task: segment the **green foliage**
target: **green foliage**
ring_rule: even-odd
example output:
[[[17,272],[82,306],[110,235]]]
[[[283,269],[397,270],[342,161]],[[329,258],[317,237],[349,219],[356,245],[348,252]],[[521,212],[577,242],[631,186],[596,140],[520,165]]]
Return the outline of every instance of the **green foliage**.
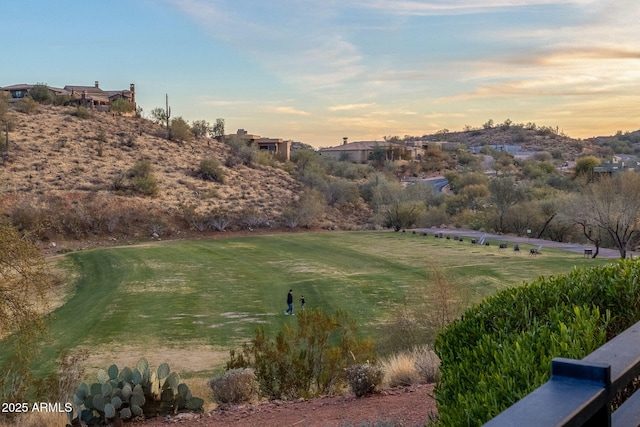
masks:
[[[111,102],[110,108],[110,112],[111,111],[120,115],[126,113],[132,113],[135,109],[135,104],[123,98],[119,98]]]
[[[48,104],[52,102],[54,98],[54,96],[47,85],[43,83],[38,83],[30,89],[28,93],[30,98],[39,103]]]
[[[251,342],[243,347],[242,361],[249,364],[255,371],[262,393],[271,398],[295,398],[301,396],[312,396],[335,392],[344,382],[345,369],[353,362],[373,360],[373,344],[370,340],[358,338],[356,323],[343,311],[338,311],[333,315],[324,314],[321,309],[301,311],[297,317],[297,328],[287,326],[272,339],[268,338],[263,328],[257,329]],[[238,358],[230,364],[238,364]]]
[[[600,159],[594,156],[586,156],[577,160],[574,167],[574,178],[580,178],[585,180],[589,182],[593,181],[594,177],[594,168],[600,165]]]
[[[219,404],[237,404],[251,401],[257,398],[259,394],[259,384],[253,370],[249,368],[228,369],[224,374],[215,377],[209,382],[215,402]]]
[[[152,109],[150,113],[153,121],[156,123],[161,124],[165,124],[167,121],[169,117],[169,113],[164,109],[159,107],[155,107],[157,108]]]
[[[425,207],[424,204],[417,202],[397,202],[386,208],[383,226],[387,228],[392,228],[396,231],[414,226],[423,212]]]
[[[35,113],[39,110],[40,104],[36,101],[28,97],[26,97],[19,100],[16,105],[16,109],[21,112],[25,114],[31,114]]]
[[[216,140],[220,141],[223,139],[225,130],[225,120],[222,118],[216,118],[216,123],[211,130],[211,134]]]
[[[305,190],[298,200],[293,201],[286,206],[283,211],[280,220],[286,227],[293,229],[299,227],[304,227],[309,228],[320,216],[324,211],[325,207],[322,195],[316,191],[312,190]]]
[[[87,108],[82,106],[78,106],[74,112],[71,114],[81,119],[86,119],[91,117],[92,115],[91,111]]]
[[[211,131],[211,125],[205,120],[197,120],[192,123],[191,127],[191,131],[195,138],[197,139],[209,136],[209,134]]]
[[[171,120],[170,131],[170,139],[178,141],[188,142],[192,140],[193,134],[189,125],[182,117],[176,117]]]
[[[224,163],[228,167],[233,167],[240,164],[247,166],[251,166],[257,161],[257,149],[253,146],[249,145],[241,139],[233,138],[227,142],[231,149],[231,152]]]
[[[622,260],[615,264],[585,269],[575,269],[567,275],[539,279],[531,284],[503,291],[466,312],[461,319],[450,325],[436,340],[436,349],[442,361],[441,368],[442,377],[436,388],[436,396],[440,418],[443,425],[481,425],[548,380],[551,359],[555,357],[582,358],[640,319],[640,284],[637,280],[640,274],[640,263],[630,260]]]
[[[108,424],[116,420],[128,420],[141,415],[150,416],[187,411],[203,411],[203,399],[193,396],[188,386],[180,381],[179,374],[170,371],[168,364],[164,363],[159,366],[156,371],[151,371],[148,361],[144,358],[139,360],[134,368],[124,367],[120,371],[116,365],[112,365],[106,370],[100,369],[97,373],[97,382],[90,385],[83,383],[77,388],[73,397],[73,402],[78,408],[78,416],[73,420],[73,413],[69,413],[70,422],[82,422],[90,426]]]
[[[131,182],[134,189],[138,192],[148,196],[155,196],[158,192],[158,185],[157,180],[152,170],[151,164],[149,160],[143,160],[138,162],[128,171],[127,175]]]
[[[354,364],[347,367],[345,373],[347,381],[349,384],[351,389],[358,398],[373,393],[377,387],[381,384],[383,377],[383,372],[378,366],[367,363],[362,364]]]
[[[199,170],[199,174],[201,178],[205,180],[209,180],[220,183],[224,183],[225,175],[222,166],[218,160],[213,158],[205,158],[200,161]]]

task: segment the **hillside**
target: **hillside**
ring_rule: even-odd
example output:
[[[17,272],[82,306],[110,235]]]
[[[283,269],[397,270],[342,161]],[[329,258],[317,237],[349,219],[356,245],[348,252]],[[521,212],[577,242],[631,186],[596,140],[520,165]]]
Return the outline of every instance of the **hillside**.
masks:
[[[592,141],[575,139],[561,133],[555,128],[537,126],[533,124],[522,125],[524,124],[503,123],[491,127],[470,129],[470,130],[425,135],[421,138],[436,140],[443,139],[449,142],[459,143],[468,147],[477,147],[485,145],[514,145],[521,146],[523,151],[542,151],[551,152],[555,150],[561,151],[567,159],[574,159],[581,154],[597,151],[597,147]]]
[[[29,115],[17,112],[10,112],[9,150],[0,169],[0,209],[14,218],[19,214],[39,217],[23,219],[27,223],[39,221],[47,224],[53,221],[47,215],[75,212],[75,219],[62,219],[59,228],[67,229],[72,221],[90,221],[92,224],[79,224],[77,237],[105,230],[116,234],[126,220],[139,227],[138,234],[150,235],[149,226],[161,236],[190,229],[185,213],[221,212],[233,216],[240,212],[252,212],[267,222],[278,218],[285,206],[297,198],[302,187],[289,173],[277,167],[255,164],[250,167],[240,164],[227,168],[224,161],[230,154],[230,146],[205,137],[187,144],[166,140],[164,128],[148,120],[96,112],[85,118],[74,116],[75,108],[42,105],[37,113]],[[141,160],[148,160],[158,184],[157,196],[145,196],[116,184]],[[206,158],[213,158],[219,161],[225,176],[224,183],[201,179],[198,174],[200,161]],[[162,224],[155,226],[138,218],[131,219],[137,213]]]

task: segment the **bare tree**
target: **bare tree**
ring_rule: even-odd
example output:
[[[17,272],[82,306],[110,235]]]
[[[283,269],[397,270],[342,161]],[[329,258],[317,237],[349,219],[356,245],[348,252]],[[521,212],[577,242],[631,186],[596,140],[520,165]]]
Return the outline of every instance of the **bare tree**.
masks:
[[[592,183],[583,187],[581,193],[582,214],[577,217],[583,219],[590,229],[598,229],[601,233],[609,236],[617,247],[621,258],[625,258],[630,245],[638,236],[640,229],[640,186],[640,175],[636,172],[625,172],[612,177],[604,176]],[[597,235],[597,230],[592,230],[593,235]]]

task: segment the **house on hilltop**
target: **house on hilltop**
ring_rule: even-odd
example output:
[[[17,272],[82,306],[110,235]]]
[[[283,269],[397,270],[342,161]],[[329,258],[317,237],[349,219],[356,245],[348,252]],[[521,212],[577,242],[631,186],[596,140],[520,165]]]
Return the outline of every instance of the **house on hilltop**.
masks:
[[[82,86],[68,85],[63,88],[48,87],[53,96],[61,96],[65,95],[70,96],[76,101],[77,105],[101,111],[109,111],[112,102],[118,99],[123,99],[133,104],[135,110],[135,84],[130,84],[129,90],[111,90],[105,91],[99,87],[99,82],[96,80],[93,86]],[[12,86],[0,87],[0,91],[8,92],[11,100],[16,101],[28,96],[29,91],[36,85],[26,84],[17,84]]]
[[[410,147],[403,144],[386,141],[361,141],[348,143],[345,136],[342,145],[333,147],[323,148],[319,149],[320,155],[328,156],[356,163],[365,163],[372,159],[374,151],[383,147],[393,159],[407,158],[414,159],[418,159],[422,152],[422,148]]]
[[[280,138],[268,138],[257,135],[249,134],[245,129],[238,129],[237,134],[227,135],[226,138],[237,138],[243,140],[249,144],[255,144],[258,149],[267,151],[282,161],[290,160],[290,156],[292,141],[290,140],[284,140]]]

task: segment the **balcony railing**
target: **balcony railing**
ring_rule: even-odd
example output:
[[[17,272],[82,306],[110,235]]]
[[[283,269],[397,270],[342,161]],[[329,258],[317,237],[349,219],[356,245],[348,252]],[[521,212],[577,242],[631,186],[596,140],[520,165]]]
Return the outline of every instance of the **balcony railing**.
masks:
[[[557,426],[614,427],[640,426],[640,390],[635,393],[612,413],[609,405],[616,394],[640,375],[640,322],[638,322],[581,360],[558,358],[552,359],[551,379],[485,424],[485,427],[546,427]]]

